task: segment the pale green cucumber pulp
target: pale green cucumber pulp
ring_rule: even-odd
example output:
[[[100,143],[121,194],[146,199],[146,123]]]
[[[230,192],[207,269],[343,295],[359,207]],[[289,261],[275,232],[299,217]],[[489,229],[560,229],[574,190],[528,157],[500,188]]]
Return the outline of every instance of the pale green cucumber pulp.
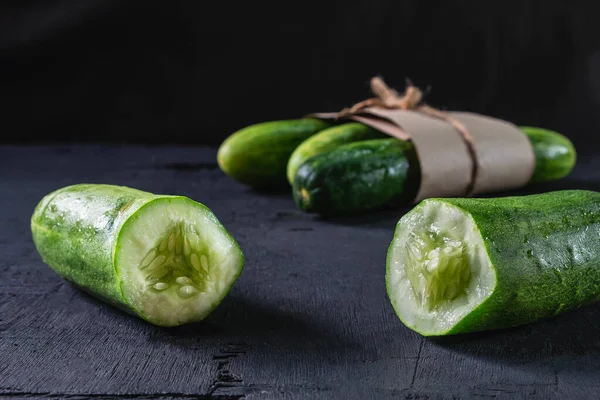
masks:
[[[228,290],[232,282],[238,276],[240,259],[238,251],[231,252],[233,246],[229,237],[223,233],[210,216],[186,198],[176,199],[157,199],[141,208],[137,213],[130,217],[121,229],[115,252],[115,267],[120,278],[124,297],[132,306],[151,321],[155,321],[166,325],[177,325],[205,316],[220,302],[223,292]]]
[[[496,286],[496,274],[487,253],[478,228],[472,217],[463,210],[448,203],[425,200],[418,208],[401,219],[397,233],[388,252],[388,269],[386,279],[388,294],[396,312],[404,324],[415,331],[428,335],[441,335],[449,331],[488,298]]]
[[[34,242],[44,261],[61,276],[89,293],[156,325],[165,326],[176,326],[204,319],[223,299],[241,272],[245,260],[238,245],[207,207],[184,196],[157,195],[124,187],[105,185],[76,185],[58,190],[45,197],[36,208],[31,223]]]

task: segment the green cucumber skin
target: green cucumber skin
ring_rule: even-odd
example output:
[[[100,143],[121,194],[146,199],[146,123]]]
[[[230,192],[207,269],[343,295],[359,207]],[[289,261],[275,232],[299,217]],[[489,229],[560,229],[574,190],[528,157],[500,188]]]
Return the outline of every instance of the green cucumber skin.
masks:
[[[385,134],[373,128],[363,124],[355,122],[351,122],[336,126],[326,129],[307,139],[303,142],[295,149],[290,158],[287,165],[287,174],[288,182],[293,185],[293,180],[300,165],[310,158],[316,155],[327,152],[341,145],[359,141],[390,137]]]
[[[320,211],[329,215],[349,213],[358,210],[368,210],[375,209],[388,205],[396,205],[409,202],[411,193],[402,189],[405,187],[418,187],[412,182],[419,177],[409,170],[409,158],[405,155],[413,153],[411,143],[391,138],[369,140],[343,145],[330,152],[313,157],[300,166],[296,174],[293,189],[293,196],[300,208],[306,211]]]
[[[567,190],[534,195],[481,199],[453,198],[437,199],[459,207],[470,214],[478,226],[497,276],[497,285],[490,297],[468,315],[447,334],[453,334],[513,327],[552,317],[559,314],[600,300],[600,193],[581,190]]]
[[[122,292],[121,283],[114,264],[114,256],[119,244],[120,233],[125,223],[143,207],[155,200],[172,199],[184,199],[204,208],[227,236],[231,237],[208,208],[184,196],[157,195],[128,187],[98,184],[79,184],[59,189],[45,196],[37,205],[31,219],[31,227],[34,244],[43,261],[53,269],[58,275],[94,296],[123,310],[155,324],[128,304]],[[237,247],[242,259],[243,255],[241,249]]]
[[[113,261],[118,234],[125,220],[142,206],[154,198],[151,194],[134,189],[91,184],[79,184],[57,190],[44,197],[36,207],[31,220],[31,227],[34,243],[44,262],[63,278],[73,283],[82,289],[128,312],[136,313],[124,299]]]
[[[575,165],[576,161],[576,151],[571,141],[564,136],[556,132],[539,128],[522,126],[520,128],[528,137],[533,147],[536,160],[536,164],[534,174],[530,181],[532,183],[549,181],[561,179],[569,174]]]
[[[234,179],[243,184],[258,188],[263,188],[281,186],[287,184],[286,175],[287,162],[293,151],[305,140],[311,136],[332,125],[328,122],[313,118],[277,121],[262,123],[250,126],[234,133],[223,142],[218,151],[217,159],[221,170]]]
[[[409,203],[414,196],[420,183],[420,174],[418,161],[413,146],[407,146],[404,153],[396,152],[397,159],[388,154],[385,158],[391,169],[409,159],[410,168],[405,169],[408,175],[402,180],[402,185],[398,185],[398,179],[392,187],[388,187],[388,178],[382,174],[377,174],[377,170],[381,170],[385,164],[373,164],[371,160],[375,157],[370,150],[377,143],[396,139],[375,139],[370,141],[362,141],[346,145],[342,145],[331,151],[314,156],[301,165],[296,174],[293,186],[293,193],[297,206],[304,211],[329,216],[369,211],[398,205],[397,199],[403,199],[403,204]],[[537,128],[524,128],[524,132],[529,138],[534,150],[536,161],[536,167],[530,183],[559,179],[569,174],[575,163],[576,153],[570,141],[558,133]],[[343,179],[343,169],[348,169],[351,178]],[[309,193],[308,198],[300,195],[303,190]],[[353,156],[348,155],[352,151],[357,153]],[[334,167],[336,174],[329,172]]]

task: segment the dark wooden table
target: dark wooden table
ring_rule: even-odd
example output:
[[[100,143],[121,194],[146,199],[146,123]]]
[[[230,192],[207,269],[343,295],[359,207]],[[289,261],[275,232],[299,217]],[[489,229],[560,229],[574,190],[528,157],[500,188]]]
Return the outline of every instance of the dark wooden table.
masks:
[[[289,193],[256,193],[226,178],[216,166],[214,149],[201,148],[90,146],[60,147],[0,147],[0,398],[130,398],[311,399],[460,398],[600,398],[600,305],[591,306],[552,319],[521,328],[440,339],[425,339],[403,326],[394,313],[386,295],[384,283],[385,257],[395,223],[406,209],[337,220],[323,220],[297,211]],[[129,316],[74,289],[43,264],[31,241],[29,219],[34,207],[44,194],[60,187],[80,182],[120,184],[154,192],[186,195],[209,206],[242,246],[247,260],[244,271],[226,299],[205,322],[173,329],[158,328]],[[527,189],[533,191],[567,188],[600,189],[600,159],[582,157],[569,180]]]

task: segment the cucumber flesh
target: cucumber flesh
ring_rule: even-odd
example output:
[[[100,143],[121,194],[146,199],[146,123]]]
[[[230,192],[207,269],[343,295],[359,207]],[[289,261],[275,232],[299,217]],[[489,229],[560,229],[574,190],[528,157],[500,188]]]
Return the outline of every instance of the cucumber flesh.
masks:
[[[433,200],[426,200],[400,220],[396,234],[388,252],[386,284],[389,297],[396,312],[404,324],[415,331],[428,335],[440,335],[449,331],[490,296],[496,285],[496,274],[487,253],[478,228],[472,217],[460,208],[447,203]]]
[[[239,273],[239,253],[232,250],[233,246],[230,237],[221,230],[210,215],[203,212],[202,208],[184,198],[159,198],[147,204],[125,222],[119,235],[115,256],[115,266],[121,281],[121,286],[125,300],[150,321],[164,325],[177,325],[203,318],[218,304]]]

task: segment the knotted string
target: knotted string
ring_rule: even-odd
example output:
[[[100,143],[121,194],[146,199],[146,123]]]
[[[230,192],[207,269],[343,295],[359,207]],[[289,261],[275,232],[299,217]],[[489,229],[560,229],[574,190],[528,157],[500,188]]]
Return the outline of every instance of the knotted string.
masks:
[[[475,153],[474,141],[473,137],[465,126],[451,115],[422,103],[423,95],[421,90],[408,82],[405,92],[401,95],[395,90],[391,88],[379,77],[373,77],[370,82],[371,90],[376,97],[365,100],[358,103],[349,108],[345,108],[338,114],[338,118],[345,117],[359,113],[366,108],[373,107],[379,107],[389,109],[396,109],[413,111],[442,120],[452,125],[461,135],[467,146],[470,155],[473,161],[473,165],[471,181],[468,191],[471,194],[477,172],[477,159]]]
[[[380,107],[392,109],[414,110],[420,105],[423,95],[420,89],[414,86],[409,82],[404,95],[400,96],[398,92],[390,87],[379,77],[373,77],[370,82],[371,90],[376,97],[365,100],[358,103],[349,108],[343,109],[340,113],[340,117],[355,114],[365,108],[370,107]]]

